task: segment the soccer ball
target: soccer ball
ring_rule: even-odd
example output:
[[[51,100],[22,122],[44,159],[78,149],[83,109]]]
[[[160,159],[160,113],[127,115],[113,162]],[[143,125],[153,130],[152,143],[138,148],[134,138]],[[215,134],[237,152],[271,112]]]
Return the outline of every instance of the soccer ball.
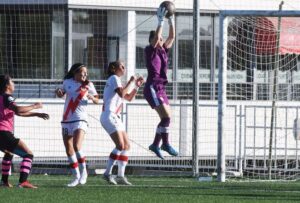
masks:
[[[169,12],[167,12],[165,17],[168,18],[175,13],[175,6],[173,2],[169,1],[165,1],[161,3],[159,7],[161,7],[159,8],[163,7]]]

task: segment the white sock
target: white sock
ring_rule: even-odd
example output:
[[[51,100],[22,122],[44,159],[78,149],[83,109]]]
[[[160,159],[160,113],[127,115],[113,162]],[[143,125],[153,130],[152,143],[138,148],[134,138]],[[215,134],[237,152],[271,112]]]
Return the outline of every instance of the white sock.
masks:
[[[77,161],[78,159],[80,173],[82,173],[85,169],[86,171],[86,163],[84,153],[80,150],[81,151],[77,151],[76,153]]]
[[[118,161],[118,175],[119,177],[123,177],[125,176],[125,172],[126,166],[128,162],[127,150],[126,152],[126,150],[122,150],[122,153],[121,151],[120,157]]]
[[[74,176],[79,179],[80,178],[80,174],[78,166],[78,162],[77,159],[76,154],[71,155],[73,156],[68,156],[68,160],[70,164],[71,168],[71,171]]]
[[[112,174],[112,170],[114,165],[116,162],[116,161],[121,153],[121,151],[115,148],[111,153],[107,162],[107,165],[106,170],[104,174],[107,175],[108,175]]]

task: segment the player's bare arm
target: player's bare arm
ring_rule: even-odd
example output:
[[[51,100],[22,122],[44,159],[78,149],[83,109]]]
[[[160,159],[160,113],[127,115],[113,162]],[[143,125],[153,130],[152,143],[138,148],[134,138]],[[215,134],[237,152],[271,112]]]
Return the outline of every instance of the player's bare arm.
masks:
[[[131,77],[127,83],[124,87],[120,87],[115,90],[118,95],[122,98],[126,99],[125,97],[127,93],[128,95],[128,91],[131,83],[135,81],[135,80],[134,76],[131,76]]]
[[[157,47],[160,41],[162,41],[162,32],[164,21],[165,16],[167,12],[167,10],[163,7],[159,7],[157,10],[158,26],[157,26],[155,35],[154,39],[151,43],[151,44],[153,47]]]
[[[99,95],[93,95],[89,94],[88,93],[87,98],[93,102],[95,104],[99,104]]]
[[[31,110],[38,109],[42,108],[42,103],[39,102],[28,106],[19,106],[15,104],[11,105],[10,108],[12,110],[18,115],[22,113],[30,112]]]
[[[57,88],[55,91],[56,95],[60,98],[62,98],[65,94],[65,93],[61,88]]]
[[[143,77],[138,77],[135,81],[135,85],[134,89],[131,89],[133,90],[129,93],[125,95],[124,99],[128,101],[132,101],[133,97],[134,98],[138,91],[139,87],[141,87],[144,82],[144,81]]]
[[[168,49],[171,48],[175,39],[175,28],[174,15],[172,15],[168,18],[169,28],[169,35],[164,44],[166,45],[164,46]]]
[[[49,119],[49,115],[45,113],[31,112],[24,112],[26,113],[21,113],[17,114],[18,116],[25,117],[37,117],[41,118],[45,120],[48,120]]]

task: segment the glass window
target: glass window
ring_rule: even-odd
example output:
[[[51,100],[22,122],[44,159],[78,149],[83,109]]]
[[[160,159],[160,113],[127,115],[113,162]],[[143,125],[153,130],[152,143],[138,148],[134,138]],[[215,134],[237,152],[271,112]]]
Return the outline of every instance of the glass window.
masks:
[[[51,32],[52,14],[47,10],[40,11],[38,8],[32,7],[29,12],[24,12],[14,7],[11,8],[9,13],[2,13],[0,19],[1,30],[0,28],[1,48],[0,63],[2,73],[8,73],[15,78],[51,78]]]
[[[193,18],[191,14],[181,14],[176,17],[176,28],[178,44],[178,69],[192,69],[193,59]],[[200,42],[200,67],[206,69],[211,69],[211,45],[212,31],[213,33],[212,26],[212,16],[201,16],[200,21],[200,37],[201,35]]]
[[[149,33],[151,30],[155,30],[157,27],[157,18],[154,12],[137,12],[136,19],[136,68],[139,69],[146,69],[146,67],[144,57],[144,49],[149,43],[148,38],[149,40]],[[173,69],[173,59],[172,50],[173,49],[169,50],[169,69]],[[165,40],[168,36],[168,26],[164,26],[163,29],[163,37]],[[164,23],[167,24],[167,22]]]
[[[107,30],[107,11],[101,10],[73,10],[72,40],[73,44],[72,51],[72,59],[73,63],[79,62],[87,64],[89,71],[89,79],[104,79],[104,67],[107,62],[108,43]]]
[[[64,77],[65,71],[65,26],[64,13],[61,9],[61,11],[53,11],[52,30],[52,78],[58,79],[62,79]]]
[[[7,32],[8,30],[6,26],[6,18],[5,14],[0,14],[0,65],[0,73],[2,74],[7,73],[11,73],[13,69],[12,66],[9,65],[8,61],[9,61],[7,57],[8,57],[7,40]]]

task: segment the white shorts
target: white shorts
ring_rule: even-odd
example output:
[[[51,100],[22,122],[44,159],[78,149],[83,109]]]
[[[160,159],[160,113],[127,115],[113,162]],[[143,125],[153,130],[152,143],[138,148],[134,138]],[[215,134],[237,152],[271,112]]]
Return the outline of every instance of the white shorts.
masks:
[[[88,126],[87,122],[83,121],[75,121],[77,122],[65,123],[61,123],[62,127],[62,135],[65,136],[73,136],[75,131],[79,129],[84,130],[82,131],[87,132]]]
[[[100,120],[101,124],[107,133],[110,135],[115,132],[120,131],[125,131],[125,127],[122,121],[118,115],[114,113],[110,112],[102,112],[101,117],[100,115]]]

